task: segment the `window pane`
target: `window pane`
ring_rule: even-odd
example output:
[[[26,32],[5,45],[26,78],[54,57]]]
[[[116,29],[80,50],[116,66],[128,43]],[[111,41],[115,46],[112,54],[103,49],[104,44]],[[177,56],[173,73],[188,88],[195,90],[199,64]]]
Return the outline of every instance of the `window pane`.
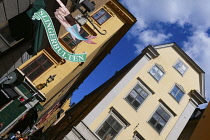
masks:
[[[167,121],[165,121],[161,118],[160,117],[159,123],[161,126],[165,126],[166,122]]]
[[[168,121],[170,119],[170,115],[169,115],[166,113],[165,113],[161,116],[166,120],[164,121]]]
[[[177,94],[176,99],[178,101],[180,101],[184,93],[181,91]]]
[[[52,67],[52,63],[48,61],[46,61],[42,66],[46,69],[48,69],[51,65]]]
[[[179,89],[177,86],[174,86],[174,87],[171,92],[172,95],[174,96],[178,93]]]
[[[175,64],[175,66],[174,67],[183,75],[187,69],[187,67],[183,62],[179,61]]]
[[[114,126],[113,127],[116,132],[119,132],[122,128],[122,126],[118,123],[116,122]]]
[[[97,13],[92,16],[92,17],[97,20],[97,19],[101,16]]]
[[[183,69],[179,68],[178,71],[182,74],[184,74],[185,71]]]
[[[132,95],[131,97],[130,93],[126,98],[129,102],[132,102],[134,99]]]
[[[6,26],[0,29],[0,33],[6,41],[10,44],[16,40],[12,37],[9,27],[9,25],[6,25]]]
[[[38,67],[40,68],[36,69],[36,73],[39,75],[44,72],[44,69],[42,67]]]
[[[108,13],[104,15],[103,18],[107,20],[108,19],[111,17]]]
[[[159,81],[164,74],[164,73],[160,68],[155,65],[154,65],[152,69],[151,69],[149,73],[157,80]]]
[[[94,19],[98,19],[99,18],[104,14],[105,14],[105,10],[103,9],[100,10],[95,14],[93,16]]]
[[[163,128],[169,119],[170,117],[169,113],[168,115],[167,113],[164,109],[163,111],[163,108],[159,106],[158,108],[149,121],[158,132],[160,132]]]
[[[61,43],[66,44],[63,46],[67,46],[71,49],[72,49],[78,45],[81,41],[81,40],[76,39],[74,41],[70,34],[69,32],[67,35],[66,35],[62,38],[60,39],[64,41],[61,41]],[[81,36],[85,38],[86,37],[90,35],[82,28],[81,28],[80,32],[79,32]]]
[[[108,118],[103,124],[96,132],[99,137],[103,140],[110,140],[114,139],[114,138],[120,131],[123,127],[122,126],[118,121],[117,122],[113,116],[109,116]]]
[[[185,71],[186,71],[187,67],[183,64],[181,67],[182,70]]]
[[[32,62],[22,69],[22,71],[30,80],[34,80],[45,71],[54,64],[43,54],[39,56],[39,57],[32,61]]]
[[[30,67],[32,68],[30,69],[36,69],[39,65],[36,61],[32,63],[31,63]]]
[[[134,98],[136,98],[138,94],[133,90],[130,92],[130,95]]]
[[[139,84],[137,84],[132,91],[128,94],[126,98],[135,109],[138,109],[139,107],[144,101],[148,95],[148,93],[147,93],[143,90]]]
[[[101,129],[105,130],[103,131],[108,131],[110,127],[110,125],[106,122],[105,122],[102,127]]]
[[[43,55],[42,55],[36,60],[40,63],[41,63],[45,62],[47,58]]]
[[[140,96],[138,95],[136,99],[140,104],[145,100]]]
[[[26,73],[26,75],[30,73],[33,69],[29,66],[27,67],[26,67],[22,70],[25,75]]]
[[[67,36],[62,39],[66,42],[66,43],[70,41],[71,39]]]
[[[96,133],[100,136],[98,137],[102,137],[101,138],[105,135],[106,131],[102,129],[101,129]]]
[[[175,68],[179,69],[181,66],[182,65],[180,61],[178,61],[175,66]]]
[[[184,93],[179,87],[175,85],[171,92],[169,93],[177,100],[175,101],[180,101],[182,97],[184,94]]]
[[[83,30],[81,32],[83,33],[80,33],[83,38],[84,36],[84,38],[88,36],[89,34]]]
[[[156,126],[156,129],[160,132],[162,130],[163,126],[162,125],[158,123]]]
[[[155,77],[155,79],[159,81],[160,80],[162,76],[161,76],[157,74],[153,77]]]
[[[153,68],[150,72],[151,75],[152,73],[153,77],[156,73],[156,70],[154,69]]]
[[[139,102],[135,100],[133,103],[133,106],[137,109],[140,105],[140,103]]]
[[[106,122],[110,125],[112,126],[114,124],[116,120],[111,116],[107,119],[107,121]]]
[[[155,114],[151,117],[157,121],[158,121],[160,117],[157,113],[153,113]]]
[[[113,140],[114,138],[117,134],[116,130],[115,132],[114,129],[110,129],[110,130],[106,136],[104,140]]]
[[[98,12],[92,16],[99,24],[102,24],[106,21],[112,16],[110,15],[103,9],[99,10]]]
[[[145,91],[141,90],[143,91],[140,93],[140,94],[145,100],[148,95]]]
[[[160,107],[158,107],[157,112],[161,115],[162,115],[166,112]]]
[[[32,72],[29,76],[28,74],[28,78],[31,80],[33,80],[37,77],[39,76],[34,72]]]
[[[137,84],[134,89],[139,93],[141,92],[142,88]]]
[[[101,18],[97,20],[99,24],[102,24],[106,21],[102,18]]]
[[[150,123],[153,125],[155,125],[157,121],[156,119],[152,117],[150,120]]]
[[[159,69],[158,74],[161,78],[163,76],[163,72],[160,70]]]

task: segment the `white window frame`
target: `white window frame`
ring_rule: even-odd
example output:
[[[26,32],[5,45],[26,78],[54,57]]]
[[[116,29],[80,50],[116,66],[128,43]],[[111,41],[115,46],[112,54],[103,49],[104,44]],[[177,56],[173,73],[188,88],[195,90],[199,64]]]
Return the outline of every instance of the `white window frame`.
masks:
[[[100,124],[96,129],[94,132],[99,139],[101,139],[97,133],[97,132],[108,118],[111,116],[122,126],[122,128],[117,134],[114,138],[113,140],[115,140],[117,137],[121,132],[121,130],[122,132],[124,128],[125,129],[130,125],[127,121],[126,124],[122,119],[126,120],[123,118],[117,116],[120,116],[115,113],[116,110],[115,110],[112,106],[108,115],[106,117]]]
[[[144,103],[148,98],[150,95],[151,94],[153,94],[140,82],[136,82],[132,88],[130,91],[129,89],[129,91],[124,98],[124,99],[134,110],[138,111],[139,109]],[[126,98],[132,91],[135,87],[137,85],[138,85],[148,94],[146,98],[144,100],[140,105],[138,108],[135,108],[133,104],[131,103],[130,102],[127,98],[126,100]],[[137,94],[139,94],[138,92]]]
[[[163,78],[166,73],[162,66],[156,63],[156,64],[153,65],[148,72],[155,80],[159,83],[162,78]],[[160,70],[163,74],[161,78],[160,79],[156,79],[155,76],[150,73],[150,72],[155,66],[159,69],[157,70]]]
[[[169,96],[173,96],[172,97],[176,102],[180,103],[181,101],[184,97],[186,93],[183,87],[180,85],[176,83],[175,83],[171,89],[169,93],[171,95]],[[175,99],[177,98],[175,97],[171,94],[171,93],[175,86],[176,86],[180,89],[179,90],[183,92],[183,95],[179,101]]]
[[[147,121],[150,126],[158,133],[161,134],[166,127],[169,122],[172,118],[172,116],[175,116],[165,107],[163,107],[165,106],[160,103],[155,109]],[[150,120],[153,116],[156,111],[157,111],[158,107],[162,107],[163,109],[170,117],[169,119],[164,126],[161,131],[159,131],[155,128],[153,124],[151,124]]]
[[[176,71],[183,76],[184,76],[184,75],[188,69],[188,67],[182,60],[178,59],[173,66]],[[185,69],[184,73],[181,73],[179,69],[176,68],[177,63],[180,63],[186,67],[186,71]]]

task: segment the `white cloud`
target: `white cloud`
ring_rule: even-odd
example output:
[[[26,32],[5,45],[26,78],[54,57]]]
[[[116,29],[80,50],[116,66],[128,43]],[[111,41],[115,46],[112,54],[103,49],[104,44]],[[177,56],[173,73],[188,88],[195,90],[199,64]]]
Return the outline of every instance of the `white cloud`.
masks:
[[[208,61],[210,57],[210,38],[206,32],[210,27],[210,17],[209,19],[210,11],[210,7],[209,9],[210,1],[208,0],[174,0],[121,0],[122,4],[126,6],[131,13],[137,18],[137,22],[131,30],[130,34],[133,38],[137,38],[138,40],[134,45],[137,49],[138,54],[145,46],[149,45],[156,45],[170,42],[167,41],[173,37],[173,33],[166,33],[164,29],[158,28],[158,25],[154,30],[154,24],[156,25],[161,23],[168,24],[174,24],[182,28],[185,28],[185,25],[189,25],[191,27],[189,31],[192,34],[189,34],[184,42],[179,42],[179,44],[184,44],[184,49],[196,62],[206,73],[206,92],[210,91],[210,76],[210,66],[208,65]],[[210,99],[210,92],[209,92],[208,98]],[[169,40],[172,42],[175,40]]]
[[[192,35],[194,36],[189,37],[189,38],[188,42],[185,42],[184,45],[184,49],[187,54],[198,63],[201,68],[205,71],[205,73],[206,81],[205,79],[206,85],[206,92],[209,93],[208,91],[210,91],[210,86],[207,85],[210,85],[210,70],[209,66],[210,60],[209,62],[210,56],[210,37],[204,32],[196,32]],[[210,100],[210,96],[208,93],[207,96],[208,100]]]
[[[178,23],[181,27],[185,24],[191,24],[194,26],[193,27],[205,30],[209,27],[210,19],[207,15],[210,15],[210,7],[209,9],[210,1],[208,0],[201,0],[203,1],[195,0],[175,0],[177,1],[171,0],[145,0],[122,0],[122,4],[126,6],[133,15],[138,19],[137,24],[139,27],[135,26],[139,29],[145,29],[153,22]]]
[[[140,43],[143,45],[137,44],[133,45],[137,48],[137,51],[135,52],[140,53],[143,48],[148,45],[156,45],[167,40],[171,37],[171,34],[165,34],[156,32],[158,31],[152,30],[146,30],[140,33],[142,34],[139,36],[138,37],[138,41],[142,42],[144,43]]]

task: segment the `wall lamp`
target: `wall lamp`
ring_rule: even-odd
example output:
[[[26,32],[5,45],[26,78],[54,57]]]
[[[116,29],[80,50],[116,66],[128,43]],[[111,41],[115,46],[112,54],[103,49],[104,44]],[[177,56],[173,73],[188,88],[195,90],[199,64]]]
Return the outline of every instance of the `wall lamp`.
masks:
[[[47,87],[47,84],[53,81],[54,81],[54,79],[56,75],[57,74],[53,75],[50,75],[47,79],[45,83],[42,83],[36,86],[38,90],[39,89],[40,90],[44,88],[45,87]]]

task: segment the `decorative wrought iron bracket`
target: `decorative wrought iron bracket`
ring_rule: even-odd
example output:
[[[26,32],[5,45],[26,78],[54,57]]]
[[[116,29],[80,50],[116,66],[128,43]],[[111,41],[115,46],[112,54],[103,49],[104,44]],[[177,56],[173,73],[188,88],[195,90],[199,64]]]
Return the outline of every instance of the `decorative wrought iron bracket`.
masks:
[[[88,16],[87,12],[91,12],[89,11],[94,9],[94,7],[92,8],[87,9],[88,5],[86,8],[85,3],[82,4],[83,6],[86,10],[84,11],[79,7],[77,3],[74,2],[74,0],[71,0],[71,1],[74,5],[82,14],[90,23],[93,27],[93,28],[97,30],[97,32],[101,34],[102,35],[104,35],[108,32],[106,30],[102,30],[105,32],[103,33],[100,31],[99,30],[92,22],[89,18],[89,14]],[[87,1],[89,0],[85,0]]]

